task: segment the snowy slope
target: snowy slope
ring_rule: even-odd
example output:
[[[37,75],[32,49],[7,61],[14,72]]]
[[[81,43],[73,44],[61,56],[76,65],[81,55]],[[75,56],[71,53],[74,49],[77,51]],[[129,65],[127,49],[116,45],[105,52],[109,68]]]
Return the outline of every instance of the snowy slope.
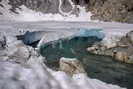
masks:
[[[38,12],[34,10],[29,9],[29,8],[24,5],[18,6],[20,7],[15,8],[16,10],[15,12],[19,13],[17,14],[15,13],[10,9],[14,6],[9,5],[9,1],[7,0],[2,0],[0,3],[1,7],[0,5],[0,13],[3,15],[0,15],[0,19],[3,20],[8,20],[23,21],[91,21],[91,19],[90,18],[92,14],[90,12],[86,12],[85,8],[78,5],[75,7],[78,8],[78,12],[75,12],[77,14],[72,14],[73,12],[69,11],[71,12],[64,12],[61,10],[61,6],[62,0],[59,0],[60,4],[59,5],[58,11],[59,9],[59,13],[43,13],[38,11]],[[73,7],[74,10],[75,5],[73,4],[71,0],[69,0],[70,3]]]
[[[30,63],[30,66],[26,67],[23,66],[15,63],[9,62],[0,62],[0,71],[3,71],[1,72],[0,73],[0,87],[3,87],[0,89],[24,89],[22,88],[27,89],[125,89],[127,88],[122,88],[118,86],[110,84],[107,84],[95,79],[91,79],[86,76],[87,75],[82,74],[78,74],[73,76],[73,78],[71,78],[63,72],[57,72],[50,70],[46,67],[41,64],[38,65],[37,62],[32,60],[33,63]]]

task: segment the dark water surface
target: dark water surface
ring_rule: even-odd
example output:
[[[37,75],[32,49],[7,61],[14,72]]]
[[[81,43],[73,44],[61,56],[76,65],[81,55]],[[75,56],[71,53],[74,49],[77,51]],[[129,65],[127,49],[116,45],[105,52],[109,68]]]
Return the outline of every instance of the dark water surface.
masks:
[[[88,47],[97,42],[101,40],[95,37],[76,37],[72,39],[67,39],[59,40],[55,42],[53,42],[46,44],[41,47],[40,52],[42,55],[46,57],[47,61],[47,66],[54,69],[58,69],[59,65],[58,63],[60,58],[62,57],[71,58],[76,58],[80,60],[84,66],[85,70],[86,70],[89,77],[98,79],[104,81],[104,82],[118,85],[122,87],[126,87],[129,89],[133,89],[133,65],[123,63],[116,61],[112,58],[107,56],[101,56],[92,54],[86,51],[87,47]]]

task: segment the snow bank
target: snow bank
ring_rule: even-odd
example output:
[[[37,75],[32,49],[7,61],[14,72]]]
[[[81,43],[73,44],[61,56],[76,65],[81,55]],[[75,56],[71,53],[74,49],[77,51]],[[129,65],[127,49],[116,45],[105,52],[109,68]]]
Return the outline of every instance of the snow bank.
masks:
[[[73,12],[68,13],[70,12],[67,13],[63,12],[62,11],[59,7],[59,10],[61,14],[57,13],[55,14],[49,13],[45,14],[40,12],[36,12],[36,11],[30,9],[23,5],[18,8],[16,8],[16,12],[20,13],[18,14],[13,13],[11,10],[10,10],[12,6],[8,4],[10,2],[7,0],[2,0],[0,3],[0,4],[4,6],[5,7],[0,7],[0,12],[4,15],[0,16],[1,21],[2,20],[9,20],[24,21],[91,21],[91,18],[90,17],[92,16],[91,12],[86,12],[85,7],[83,7],[77,6],[78,9],[79,7],[79,13],[76,13],[79,15],[77,16],[73,14],[70,14]],[[70,1],[70,4],[71,2],[72,6],[76,6],[72,4],[71,0]]]
[[[127,88],[122,88],[118,86],[104,83],[105,82],[100,81],[96,79],[91,79],[86,76],[87,75],[82,74],[78,74],[73,76],[73,78],[72,78],[63,72],[59,71],[58,72],[54,71],[53,71],[49,69],[44,65],[40,63],[39,66],[37,62],[34,63],[27,66],[21,65],[15,63],[9,62],[0,62],[0,87],[4,88],[5,89],[23,89],[21,88],[30,89],[125,89]]]
[[[91,17],[92,14],[90,12],[86,12],[85,8],[83,7],[78,6],[79,8],[79,16],[73,15],[73,14],[65,16],[62,15],[58,13],[57,14],[53,14],[49,13],[50,14],[46,14],[39,12],[37,12],[27,8],[28,7],[23,6],[19,7],[22,9],[20,10],[21,9],[17,9],[17,12],[19,12],[19,15],[17,17],[13,18],[14,20],[25,21],[91,21],[90,17]]]

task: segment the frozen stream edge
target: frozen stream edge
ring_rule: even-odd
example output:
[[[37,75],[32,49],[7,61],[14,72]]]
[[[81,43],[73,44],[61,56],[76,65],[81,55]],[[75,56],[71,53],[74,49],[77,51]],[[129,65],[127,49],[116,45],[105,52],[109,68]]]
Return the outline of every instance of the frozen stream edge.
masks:
[[[44,32],[44,34],[42,34],[42,38],[45,33],[46,36],[47,35],[49,35],[45,39],[46,42],[57,40],[61,38],[64,38],[72,36],[78,32],[79,30],[79,28],[85,28],[90,29],[94,28],[103,29],[102,31],[105,35],[105,38],[109,38],[108,39],[103,39],[106,40],[110,39],[110,37],[115,36],[122,36],[129,32],[129,31],[133,30],[133,24],[129,24],[113,23],[114,22],[110,23],[100,22],[99,23],[95,22],[20,22],[4,21],[2,22],[1,20],[0,25],[0,32],[4,33],[6,35],[14,36],[18,35],[22,35],[27,31],[33,32],[34,31],[40,31]],[[77,83],[80,87],[79,89],[83,88],[86,89],[100,89],[98,88],[105,89],[123,89],[117,86],[111,85],[109,85],[104,83],[98,80],[94,79],[86,78],[86,76],[82,75],[78,74],[80,75],[76,75],[73,77],[74,79],[73,81],[76,81]],[[63,89],[75,89],[77,88],[73,88],[67,87],[67,83],[69,87],[69,83],[67,82],[72,81],[64,75],[64,73],[60,72],[51,72],[51,74],[55,77],[57,81],[63,81],[59,83],[62,85]],[[35,36],[35,38],[38,37],[39,34]],[[55,35],[53,38],[53,34]],[[27,71],[25,70],[24,70],[25,72]],[[24,76],[23,76],[21,77],[26,77]],[[49,39],[50,36],[50,41]],[[54,38],[56,39],[51,39]]]

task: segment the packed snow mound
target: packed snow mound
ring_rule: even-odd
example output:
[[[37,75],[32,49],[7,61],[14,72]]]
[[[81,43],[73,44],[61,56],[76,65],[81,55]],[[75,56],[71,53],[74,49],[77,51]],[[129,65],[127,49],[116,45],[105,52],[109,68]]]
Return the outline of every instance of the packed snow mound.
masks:
[[[82,74],[78,74],[73,76],[73,78],[71,78],[63,72],[58,71],[58,72],[53,71],[49,69],[44,65],[40,63],[30,64],[29,66],[23,65],[24,66],[15,63],[7,62],[0,62],[0,87],[6,89],[40,89],[125,89],[127,88],[122,88],[118,86],[104,83],[104,82],[95,79],[91,79],[86,76],[87,75]]]

